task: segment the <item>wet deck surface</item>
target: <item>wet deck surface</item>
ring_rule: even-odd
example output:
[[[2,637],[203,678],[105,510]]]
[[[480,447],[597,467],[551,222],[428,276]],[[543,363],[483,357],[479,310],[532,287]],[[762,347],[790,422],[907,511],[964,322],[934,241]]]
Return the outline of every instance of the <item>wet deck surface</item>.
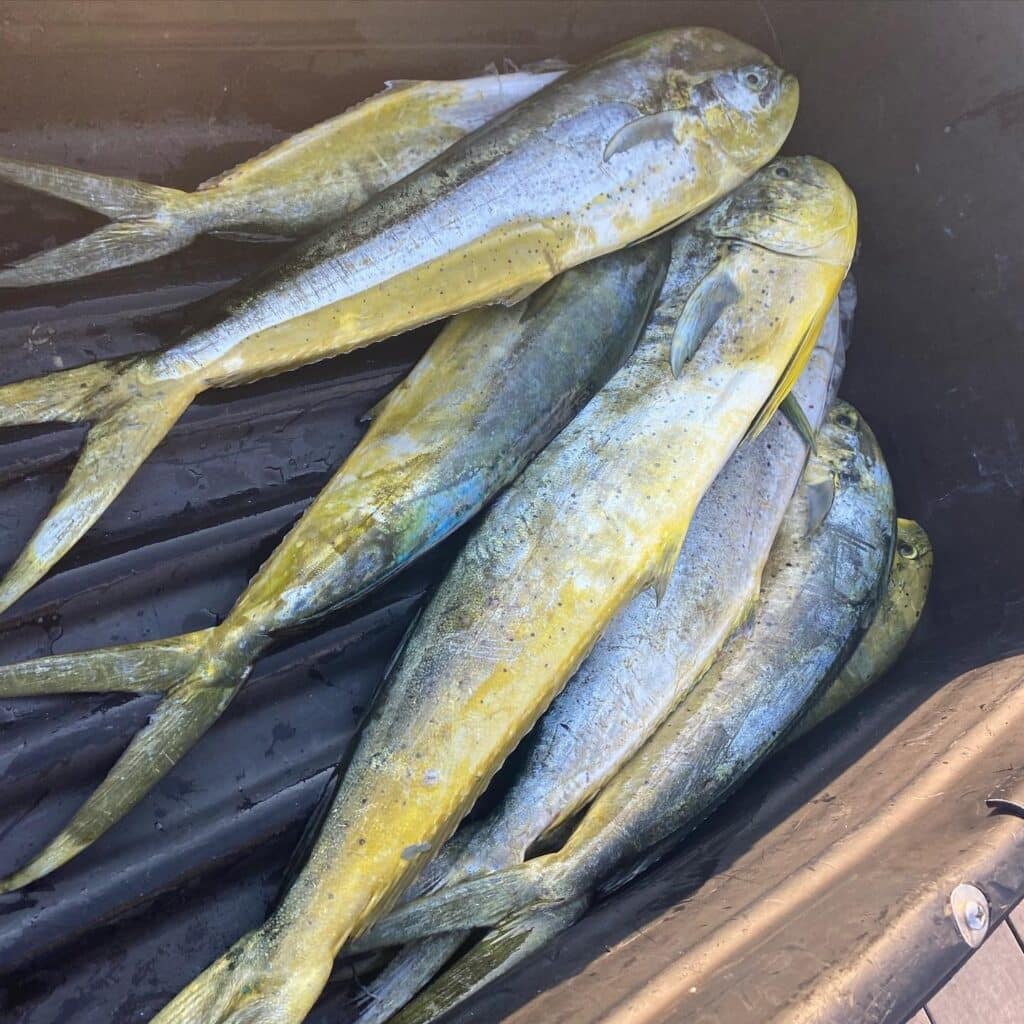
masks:
[[[1020,904],[1011,914],[1008,920],[999,925],[978,950],[945,985],[907,1024],[1020,1024],[1024,1019],[1024,904]]]

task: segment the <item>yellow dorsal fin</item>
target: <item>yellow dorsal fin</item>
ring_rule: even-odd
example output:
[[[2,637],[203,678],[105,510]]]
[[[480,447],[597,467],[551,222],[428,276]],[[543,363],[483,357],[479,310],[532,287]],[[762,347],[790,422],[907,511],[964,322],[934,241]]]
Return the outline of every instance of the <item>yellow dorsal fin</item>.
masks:
[[[808,325],[798,345],[775,387],[757,415],[748,431],[745,439],[750,439],[759,435],[772,419],[802,373],[814,349],[831,303],[817,313]]]

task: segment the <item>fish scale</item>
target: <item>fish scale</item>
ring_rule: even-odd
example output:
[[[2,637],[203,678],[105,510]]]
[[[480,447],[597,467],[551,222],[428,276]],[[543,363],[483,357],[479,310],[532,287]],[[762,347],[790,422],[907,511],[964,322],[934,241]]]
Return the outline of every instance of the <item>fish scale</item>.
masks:
[[[60,196],[119,221],[67,245],[29,257],[0,272],[0,287],[15,287],[71,279],[153,259],[186,246],[200,233],[209,232],[238,238],[301,237],[323,227],[424,164],[462,137],[560,76],[564,67],[444,82],[397,82],[338,116],[299,133],[202,184],[193,194],[62,168],[0,157],[0,180]]]
[[[902,519],[898,521],[898,542],[886,592],[869,628],[835,682],[813,699],[807,713],[801,720],[800,728],[786,736],[787,745],[878,680],[910,637],[924,604],[931,570],[931,544],[918,524]],[[505,919],[443,973],[420,996],[393,1019],[396,1024],[428,1024],[509,971],[572,926],[585,912],[593,897],[590,893],[567,902],[535,904]],[[370,1003],[358,1024],[388,1020],[396,1003],[392,991],[380,987],[381,979],[391,973],[390,965],[384,976],[376,978],[366,993]],[[600,889],[603,895],[627,882],[642,869],[677,848],[681,838],[670,837],[641,861]],[[432,943],[447,943],[448,935],[436,937]]]
[[[668,256],[668,241],[655,241],[576,268],[554,287],[542,309],[492,307],[453,319],[399,388],[399,393],[378,404],[368,433],[246,588],[222,623],[213,628],[165,640],[52,657],[0,668],[0,696],[26,696],[73,691],[157,691],[166,697],[111,771],[62,831],[18,871],[0,881],[0,889],[18,888],[55,869],[92,843],[144,796],[224,710],[275,636],[351,603],[440,542],[505,486],[624,360],[633,347],[661,281]]]

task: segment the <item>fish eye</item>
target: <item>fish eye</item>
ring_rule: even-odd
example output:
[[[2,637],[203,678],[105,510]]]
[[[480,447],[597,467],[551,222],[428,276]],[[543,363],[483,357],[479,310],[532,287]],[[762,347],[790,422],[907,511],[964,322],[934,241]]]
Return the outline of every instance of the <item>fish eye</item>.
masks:
[[[917,558],[918,552],[915,546],[911,543],[905,540],[901,540],[898,544],[897,549],[900,556],[909,559]]]
[[[847,412],[842,412],[836,416],[836,421],[838,425],[844,428],[851,429],[856,426],[856,422],[854,416]]]
[[[773,175],[777,178],[787,180],[791,178],[791,174],[788,168],[783,165],[776,165],[773,169]]]
[[[760,91],[766,83],[766,77],[764,73],[754,69],[750,69],[744,76],[744,80],[747,86],[753,91]]]

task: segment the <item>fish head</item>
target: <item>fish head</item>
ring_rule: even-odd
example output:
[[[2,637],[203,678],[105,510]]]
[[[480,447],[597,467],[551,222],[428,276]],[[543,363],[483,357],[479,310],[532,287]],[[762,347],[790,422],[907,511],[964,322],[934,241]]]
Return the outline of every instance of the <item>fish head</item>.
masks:
[[[707,27],[665,32],[667,50],[664,106],[670,109],[691,112],[701,121],[716,147],[747,176],[762,166],[778,152],[794,122],[799,101],[799,87],[796,77],[780,68],[761,51],[721,31]]]
[[[610,142],[605,154],[607,159],[644,141],[663,140],[682,145],[701,137],[725,165],[745,178],[772,158],[784,142],[795,118],[800,93],[796,78],[779,68],[763,52],[718,30],[704,28],[669,29],[634,40],[615,53],[637,76],[631,80],[638,93],[633,104],[643,116],[628,124]]]
[[[923,585],[927,587],[927,581],[931,574],[933,562],[933,548],[929,537],[921,525],[912,520],[900,518],[897,522],[897,535],[896,554],[903,569],[923,581]]]
[[[716,146],[732,164],[748,175],[760,168],[777,153],[788,135],[795,119],[799,102],[799,86],[796,77],[780,68],[763,54],[756,59],[749,59],[738,65],[715,71],[692,90],[692,106]]]
[[[892,484],[883,453],[875,435],[862,415],[847,402],[837,399],[832,403],[819,431],[819,456],[832,472],[836,480],[844,484],[843,490],[854,496],[851,500],[864,502],[864,514],[883,507],[891,523],[887,531],[889,550],[885,564],[889,566],[895,545],[896,523],[892,492]],[[856,481],[857,487],[849,486]]]
[[[887,587],[896,544],[896,518],[892,482],[878,441],[864,418],[848,403],[838,400],[831,405],[818,434],[818,451],[808,462],[816,460],[831,473],[834,483],[833,500],[827,513],[829,543],[834,547],[835,581],[845,580],[839,590],[855,605],[860,605],[862,628],[866,628]]]
[[[820,429],[824,444],[823,460],[837,473],[842,473],[855,461],[871,466],[885,463],[880,448],[873,432],[864,419],[852,405],[837,398],[831,405]]]
[[[811,259],[839,267],[845,272],[853,257],[857,232],[857,209],[854,195],[841,176],[830,164],[813,157],[782,157],[763,168],[715,208],[708,218],[708,227],[715,236],[726,240],[746,242],[777,253]]]

